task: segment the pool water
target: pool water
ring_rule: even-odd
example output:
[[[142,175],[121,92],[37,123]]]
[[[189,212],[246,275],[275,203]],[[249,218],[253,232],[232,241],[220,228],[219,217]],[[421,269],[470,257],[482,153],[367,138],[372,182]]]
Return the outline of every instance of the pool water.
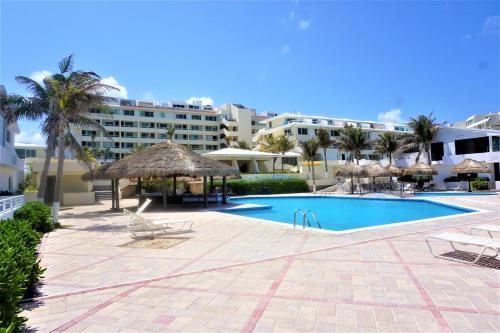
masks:
[[[492,195],[496,195],[496,192],[418,192],[414,194],[417,196],[477,196]]]
[[[227,213],[291,224],[293,223],[295,209],[300,208],[306,211],[310,209],[316,214],[323,230],[340,231],[390,224],[459,214],[475,211],[470,209],[437,203],[421,199],[396,199],[329,197],[259,197],[231,198],[231,203],[244,204],[252,208],[247,209],[226,211]],[[302,226],[302,219],[297,213],[297,224]],[[261,210],[255,205],[266,205]],[[316,227],[312,221],[310,227]]]

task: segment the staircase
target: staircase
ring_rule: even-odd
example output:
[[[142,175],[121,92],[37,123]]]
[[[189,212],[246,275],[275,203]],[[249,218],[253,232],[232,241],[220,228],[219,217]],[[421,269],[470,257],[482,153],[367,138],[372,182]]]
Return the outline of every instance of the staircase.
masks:
[[[107,186],[95,186],[94,185],[93,190],[95,193],[95,197],[97,201],[107,200],[111,200],[112,199],[112,195],[111,186],[105,185]]]

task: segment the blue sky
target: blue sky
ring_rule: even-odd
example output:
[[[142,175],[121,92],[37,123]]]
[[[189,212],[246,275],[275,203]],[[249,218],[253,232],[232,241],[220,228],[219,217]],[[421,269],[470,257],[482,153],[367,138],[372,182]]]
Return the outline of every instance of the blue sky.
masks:
[[[441,121],[453,122],[474,114],[500,111],[499,55],[499,1],[359,2],[355,1],[335,2],[278,1],[274,2],[144,2],[120,1],[100,2],[47,2],[1,1],[0,5],[1,15],[0,79],[10,93],[25,93],[14,79],[16,75],[42,77],[43,73],[56,71],[57,60],[70,54],[76,54],[76,68],[95,71],[109,82],[123,87],[122,93],[130,98],[151,99],[162,102],[170,100],[186,100],[192,97],[209,97],[217,105],[227,102],[241,103],[261,111],[290,112],[371,120],[383,119],[404,120],[422,113],[434,112]],[[37,124],[21,122],[22,134],[19,139],[25,141],[40,141]]]

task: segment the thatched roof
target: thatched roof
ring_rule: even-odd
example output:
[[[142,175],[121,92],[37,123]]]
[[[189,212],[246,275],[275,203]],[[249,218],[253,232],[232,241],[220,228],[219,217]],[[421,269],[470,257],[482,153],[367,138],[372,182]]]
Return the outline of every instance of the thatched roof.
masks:
[[[485,173],[490,171],[488,166],[485,163],[481,162],[471,159],[465,159],[460,163],[451,168],[451,172],[454,173]]]
[[[367,175],[371,177],[376,177],[389,176],[389,174],[387,170],[382,167],[379,163],[372,163],[364,167],[364,170]]]
[[[345,164],[336,172],[336,176],[350,176],[352,175],[356,176],[360,175],[364,172],[363,171],[362,167],[352,162],[350,162]]]
[[[411,166],[407,169],[404,172],[405,175],[438,175],[437,171],[427,164],[420,162]]]
[[[205,176],[226,176],[239,174],[239,170],[232,167],[222,162],[206,158],[170,140],[148,147],[140,151],[125,157],[111,164],[105,173],[108,178],[131,178],[140,177],[144,178],[159,177],[184,176],[194,177]]]
[[[81,178],[86,181],[93,180],[100,180],[111,179],[105,174],[108,168],[111,164],[112,163],[107,163],[98,166],[95,168],[83,174]]]
[[[393,176],[400,176],[403,172],[403,170],[399,168],[392,165],[389,165],[384,168],[386,171],[388,175]]]

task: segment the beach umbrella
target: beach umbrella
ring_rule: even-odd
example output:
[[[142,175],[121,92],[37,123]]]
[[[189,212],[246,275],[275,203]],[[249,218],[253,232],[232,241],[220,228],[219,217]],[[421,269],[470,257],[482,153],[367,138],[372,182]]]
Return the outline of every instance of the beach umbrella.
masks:
[[[399,168],[392,165],[389,165],[384,168],[389,176],[390,180],[390,192],[392,192],[392,184],[393,182],[392,177],[398,177],[402,175],[403,173],[403,171]]]
[[[427,176],[436,175],[438,174],[436,170],[429,165],[421,162],[420,162],[411,166],[404,171],[404,175],[422,175]]]
[[[373,189],[375,186],[375,177],[380,177],[387,176],[389,175],[386,169],[385,169],[378,163],[372,163],[364,167],[364,171],[368,176],[373,178]]]
[[[489,167],[485,163],[481,162],[471,159],[464,159],[464,160],[450,169],[451,173],[463,174],[467,174],[468,186],[468,191],[471,192],[471,186],[470,181],[472,173],[485,173],[490,171]]]
[[[354,176],[358,176],[358,180],[363,173],[363,171],[362,167],[352,162],[351,162],[344,164],[336,173],[337,176],[350,177],[351,179],[351,194],[354,194],[353,177]]]

